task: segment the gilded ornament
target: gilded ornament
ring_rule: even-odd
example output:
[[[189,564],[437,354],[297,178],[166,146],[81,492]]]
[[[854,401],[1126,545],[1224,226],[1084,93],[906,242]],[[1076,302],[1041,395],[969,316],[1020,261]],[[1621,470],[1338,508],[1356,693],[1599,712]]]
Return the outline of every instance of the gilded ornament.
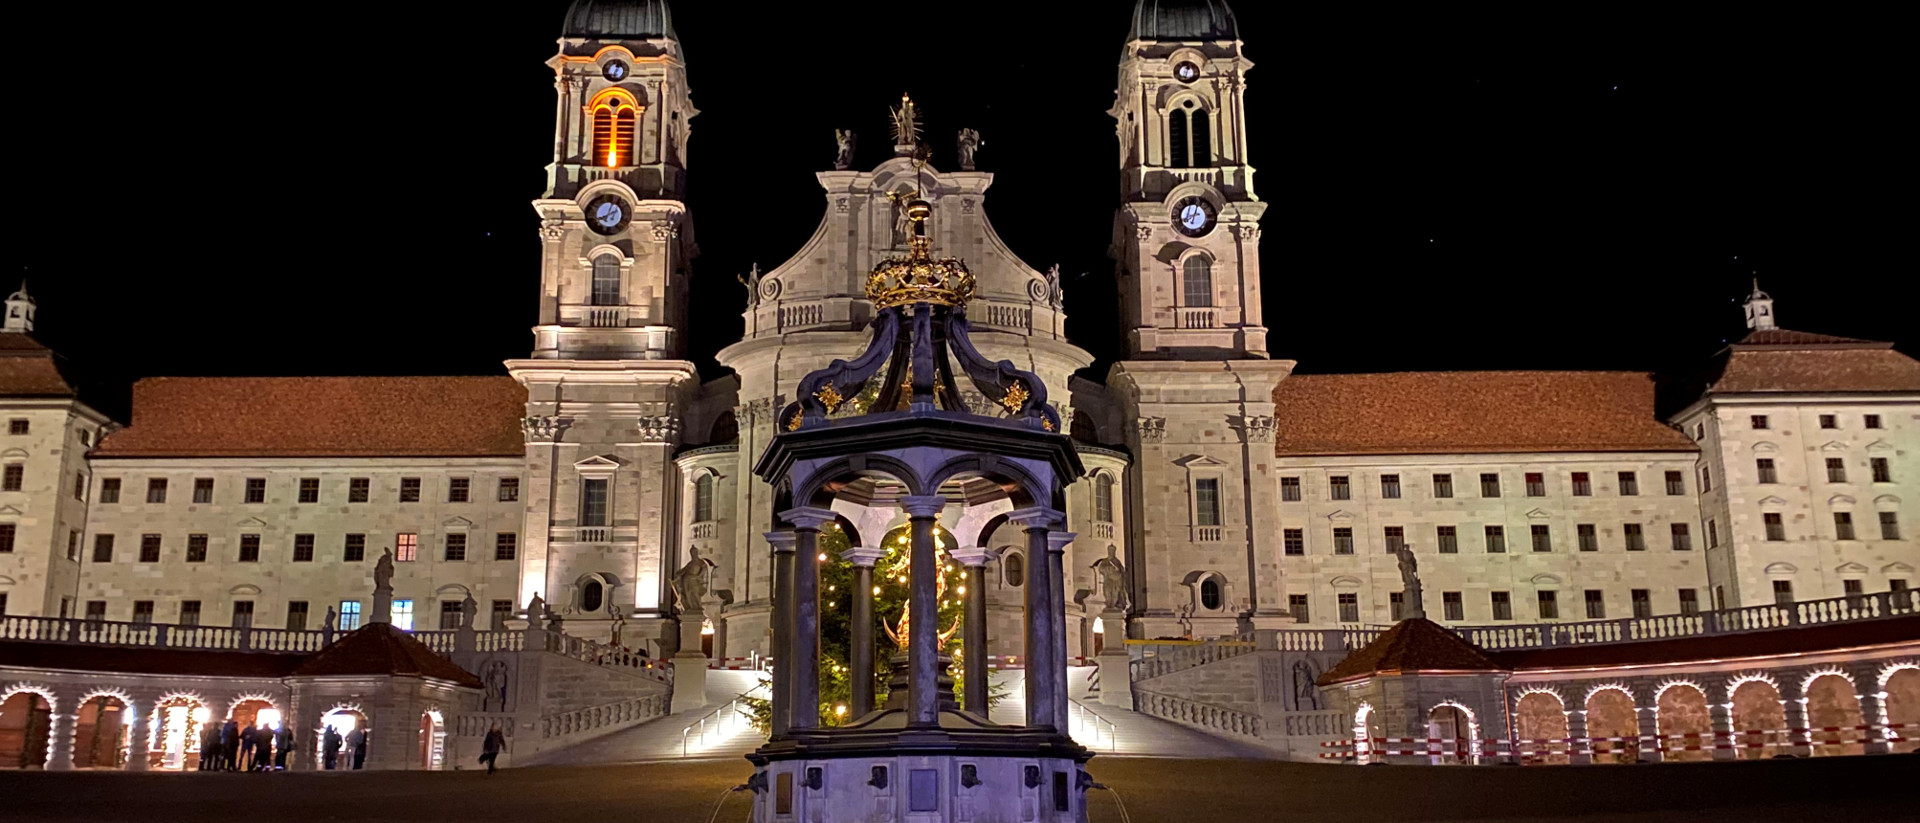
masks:
[[[823,404],[829,414],[833,413],[844,402],[844,398],[840,395],[832,384],[828,384],[814,393],[814,397]]]
[[[1018,413],[1029,398],[1030,394],[1023,383],[1016,381],[998,401],[1001,406],[1007,409],[1009,413]]]
[[[801,410],[796,410],[787,422],[786,427],[786,431],[796,431],[801,428],[803,417]]]

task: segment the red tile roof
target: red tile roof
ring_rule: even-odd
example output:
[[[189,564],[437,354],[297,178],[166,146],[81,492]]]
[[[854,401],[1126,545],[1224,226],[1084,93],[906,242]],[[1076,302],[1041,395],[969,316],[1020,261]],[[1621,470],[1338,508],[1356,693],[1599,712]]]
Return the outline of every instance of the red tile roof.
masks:
[[[295,676],[383,675],[432,678],[474,688],[484,686],[477,677],[437,654],[410,634],[385,623],[372,623],[337,640],[333,644],[313,655],[291,673]]]
[[[1891,644],[1920,642],[1920,615],[1879,620],[1829,624],[1803,628],[1720,635],[1706,635],[1668,640],[1496,651],[1488,655],[1497,665],[1510,670],[1578,668],[1645,665],[1786,655]]]
[[[1295,375],[1281,381],[1274,392],[1277,455],[1324,455],[1546,452],[1696,451],[1693,442],[1655,417],[1655,384],[1648,374],[1633,372],[1492,371],[1488,372],[1421,372],[1333,375]]]
[[[164,675],[281,678],[290,675],[309,656],[292,654],[126,647],[61,643],[0,641],[0,664],[10,666],[96,672],[134,673]]]
[[[75,392],[63,375],[52,351],[25,333],[0,333],[0,397],[73,397]]]
[[[1423,672],[1501,672],[1504,668],[1459,635],[1427,619],[1413,618],[1402,621],[1322,674],[1315,683],[1322,686],[1382,674],[1411,674]]]
[[[1708,393],[1752,393],[1783,392],[1800,393],[1909,392],[1920,391],[1920,361],[1894,350],[1891,343],[1870,341],[1777,329],[1754,331],[1716,356],[1703,382]]]
[[[134,384],[132,425],[103,439],[93,454],[105,457],[187,457],[280,456],[284,457],[417,456],[443,457],[518,456],[525,454],[520,423],[525,414],[526,390],[510,377],[371,377],[183,378],[147,378]]]

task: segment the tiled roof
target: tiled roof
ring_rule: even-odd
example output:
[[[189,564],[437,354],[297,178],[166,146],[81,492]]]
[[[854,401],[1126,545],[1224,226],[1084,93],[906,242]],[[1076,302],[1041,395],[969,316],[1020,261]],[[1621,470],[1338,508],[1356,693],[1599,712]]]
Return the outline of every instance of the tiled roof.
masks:
[[[347,635],[311,657],[291,673],[296,676],[388,675],[432,678],[475,688],[484,685],[477,677],[437,654],[410,634],[385,623],[372,623]]]
[[[1855,339],[1777,329],[1754,331],[1719,354],[1699,383],[1710,393],[1758,393],[1905,392],[1920,391],[1920,362],[1893,349],[1891,343]]]
[[[102,439],[94,454],[105,457],[190,457],[269,456],[301,457],[404,456],[457,457],[523,455],[524,388],[509,377],[296,377],[292,378],[150,378],[135,383],[131,425]]]
[[[1802,628],[1719,635],[1705,635],[1668,640],[1496,651],[1488,655],[1498,666],[1510,670],[1577,668],[1642,665],[1797,654],[1882,645],[1920,642],[1920,615],[1888,619],[1830,624]]]
[[[75,392],[62,374],[53,352],[25,333],[0,333],[0,397],[73,397]]]
[[[1890,347],[1891,344],[1887,343],[1782,329],[1762,329],[1752,331],[1745,337],[1733,344],[1739,346],[1826,346],[1830,345],[1847,346],[1857,346]]]
[[[1420,672],[1499,672],[1505,668],[1457,634],[1427,619],[1414,618],[1402,621],[1322,674],[1315,683],[1323,686],[1379,674],[1410,674]]]
[[[293,654],[122,647],[61,643],[0,641],[0,665],[33,668],[164,675],[280,678],[290,675],[309,656]]]
[[[1633,372],[1490,371],[1486,372],[1420,372],[1332,375],[1295,375],[1282,380],[1274,392],[1277,455],[1432,454],[1454,453],[1692,451],[1698,448],[1686,437],[1655,417],[1655,384],[1648,374]]]

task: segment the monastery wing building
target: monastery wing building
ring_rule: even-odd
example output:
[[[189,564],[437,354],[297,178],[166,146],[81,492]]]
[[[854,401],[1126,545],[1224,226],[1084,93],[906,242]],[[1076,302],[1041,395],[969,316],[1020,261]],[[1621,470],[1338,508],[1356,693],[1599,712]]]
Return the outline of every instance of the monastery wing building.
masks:
[[[1260,218],[1243,93],[1251,70],[1233,14],[1221,0],[1141,0],[1120,57],[1114,106],[1121,198],[1112,231],[1124,356],[1100,382],[1073,376],[1093,359],[1066,336],[1060,282],[1010,252],[986,217],[993,173],[924,155],[909,100],[898,101],[894,157],[872,168],[853,168],[851,151],[819,173],[820,228],[787,262],[750,276],[743,308],[745,335],[717,355],[731,375],[703,383],[685,351],[694,220],[685,203],[694,78],[663,0],[574,3],[555,54],[554,151],[540,213],[541,286],[533,349],[493,377],[149,378],[134,385],[132,417],[121,427],[75,397],[68,365],[32,338],[35,305],[24,289],[7,300],[1,351],[0,613],[159,623],[318,628],[330,613],[343,630],[362,621],[376,561],[392,553],[395,626],[455,627],[467,596],[479,603],[481,627],[499,627],[539,596],[575,634],[671,654],[681,644],[673,578],[707,561],[720,608],[704,617],[714,657],[766,654],[776,493],[752,472],[802,377],[867,344],[867,271],[908,249],[907,203],[925,200],[933,248],[966,261],[978,283],[966,310],[982,353],[1040,376],[1088,471],[1068,491],[1067,653],[1088,656],[1109,638],[1219,637],[1259,629],[1379,625],[1401,619],[1403,546],[1420,569],[1427,616],[1451,627],[1671,614],[1907,588],[1920,561],[1920,363],[1882,343],[1782,330],[1758,289],[1746,300],[1748,334],[1688,375],[1531,371],[1297,375],[1261,316]],[[1019,654],[1025,535],[1000,525],[981,536],[993,654]],[[885,535],[896,523],[861,524],[860,533]]]

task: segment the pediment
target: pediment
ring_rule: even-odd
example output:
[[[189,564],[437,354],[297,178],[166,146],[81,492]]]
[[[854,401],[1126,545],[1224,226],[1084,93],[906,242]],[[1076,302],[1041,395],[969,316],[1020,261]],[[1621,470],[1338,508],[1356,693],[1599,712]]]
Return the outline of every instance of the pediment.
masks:
[[[1866,449],[1871,452],[1888,452],[1895,451],[1897,448],[1883,439],[1874,442],[1867,445]]]
[[[20,509],[9,504],[10,505],[0,505],[0,516],[24,516],[24,512]]]
[[[1914,572],[1914,567],[1908,564],[1901,562],[1893,562],[1883,567],[1881,572],[1890,574],[1895,573],[1907,574]]]
[[[1856,499],[1848,495],[1840,494],[1829,498],[1828,503],[1829,507],[1846,506],[1851,506],[1857,503]]]
[[[1868,567],[1856,562],[1849,562],[1836,567],[1835,571],[1842,574],[1864,574],[1869,571]]]
[[[1886,508],[1897,508],[1902,501],[1899,497],[1891,494],[1877,496],[1874,501],[1877,507]]]
[[[1329,521],[1345,523],[1350,521],[1354,518],[1351,513],[1344,510],[1336,510],[1326,516]]]
[[[1772,575],[1789,575],[1798,573],[1798,568],[1791,563],[1783,562],[1775,562],[1765,567],[1763,572]]]
[[[262,528],[268,526],[267,522],[258,517],[248,517],[237,522],[235,525],[240,528]]]
[[[1224,468],[1227,464],[1204,455],[1192,455],[1174,462],[1179,465],[1190,470],[1209,467],[1218,468]]]
[[[229,590],[229,595],[244,596],[254,596],[261,594],[261,589],[257,586],[250,584],[241,584],[233,587]]]
[[[1557,576],[1550,574],[1540,574],[1531,578],[1530,582],[1537,586],[1555,586],[1562,583],[1562,579]]]
[[[0,459],[27,459],[30,455],[26,450],[16,447],[0,451]]]
[[[602,455],[596,455],[574,463],[575,469],[603,468],[609,470],[617,469],[622,465],[617,459]]]
[[[1762,441],[1752,445],[1750,450],[1756,453],[1777,453],[1779,449],[1777,445],[1768,441]]]
[[[463,530],[472,528],[474,525],[473,521],[461,516],[457,516],[441,522],[442,527],[449,529],[458,529]]]
[[[442,586],[435,590],[435,595],[459,594],[463,596],[470,596],[470,590],[464,585],[451,583]]]
[[[1526,513],[1526,516],[1530,519],[1546,519],[1551,517],[1550,513],[1541,508],[1536,508]]]
[[[1343,575],[1337,577],[1330,581],[1331,585],[1336,588],[1341,588],[1345,589],[1358,588],[1363,585],[1363,581],[1355,577]]]
[[[14,585],[17,581],[13,578],[5,575],[0,575],[0,586]]]
[[[1820,446],[1820,450],[1824,452],[1844,452],[1849,449],[1845,444],[1838,441],[1831,441]]]
[[[1777,496],[1770,495],[1758,501],[1761,506],[1783,506],[1788,505],[1788,501]]]

